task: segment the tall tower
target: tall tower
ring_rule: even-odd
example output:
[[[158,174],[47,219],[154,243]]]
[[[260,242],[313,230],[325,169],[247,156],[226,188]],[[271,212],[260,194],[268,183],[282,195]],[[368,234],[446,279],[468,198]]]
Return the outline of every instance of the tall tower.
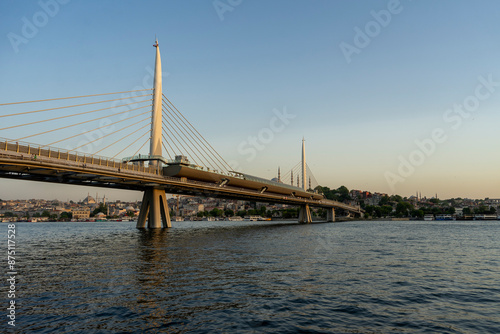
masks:
[[[291,185],[293,186],[294,183],[293,178],[293,170],[291,170]]]
[[[281,180],[280,167],[278,167],[278,182],[281,183]]]
[[[307,186],[306,169],[306,165],[305,146],[305,140],[303,137],[302,144],[302,188],[305,190],[307,190]]]
[[[166,228],[171,227],[171,223],[169,211],[165,190],[161,188],[157,188],[151,186],[145,188],[139,216],[137,222],[137,228]],[[152,116],[149,161],[150,166],[161,167],[161,160],[158,159],[162,154],[162,82],[161,61],[159,48],[157,39],[155,41],[156,55],[154,77]]]
[[[152,119],[151,128],[150,151],[150,156],[162,156],[162,81],[161,60],[159,47],[157,39],[153,45],[156,49],[156,55],[154,77],[153,98]],[[160,163],[159,160],[150,160],[150,164],[156,166]]]

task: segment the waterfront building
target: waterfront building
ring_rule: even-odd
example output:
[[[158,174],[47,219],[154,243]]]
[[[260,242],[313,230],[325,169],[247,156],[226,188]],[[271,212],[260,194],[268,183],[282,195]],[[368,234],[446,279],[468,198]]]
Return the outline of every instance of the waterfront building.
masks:
[[[75,219],[89,219],[90,217],[90,209],[88,208],[80,208],[72,210],[72,218]]]

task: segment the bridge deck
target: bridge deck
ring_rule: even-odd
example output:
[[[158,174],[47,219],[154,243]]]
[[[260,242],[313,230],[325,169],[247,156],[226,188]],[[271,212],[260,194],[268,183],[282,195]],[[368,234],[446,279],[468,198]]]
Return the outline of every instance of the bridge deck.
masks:
[[[149,187],[163,188],[167,193],[216,197],[232,199],[299,205],[307,204],[311,206],[342,209],[359,214],[363,211],[360,208],[329,200],[317,200],[287,196],[234,187],[229,185],[221,186],[211,183],[161,175],[161,169],[136,165],[102,157],[88,156],[82,154],[49,148],[32,146],[4,140],[0,142],[0,177],[27,180],[122,189],[142,191]]]

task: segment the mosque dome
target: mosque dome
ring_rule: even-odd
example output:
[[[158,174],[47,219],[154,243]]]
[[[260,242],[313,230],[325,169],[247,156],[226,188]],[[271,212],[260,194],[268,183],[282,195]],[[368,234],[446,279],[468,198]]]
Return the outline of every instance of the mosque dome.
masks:
[[[88,195],[83,201],[84,203],[89,204],[95,204],[96,202],[94,198],[92,196]]]

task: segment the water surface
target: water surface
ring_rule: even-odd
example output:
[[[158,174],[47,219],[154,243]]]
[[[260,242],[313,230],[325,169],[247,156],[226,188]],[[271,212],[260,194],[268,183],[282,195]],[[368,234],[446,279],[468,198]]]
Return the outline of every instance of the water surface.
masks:
[[[498,333],[500,329],[500,222],[355,222],[301,225],[293,222],[274,222],[173,222],[173,228],[166,230],[136,230],[134,222],[82,223],[17,223],[18,309],[16,331],[30,333],[98,333],[121,332],[166,333]],[[6,232],[7,224],[1,224],[2,231]],[[1,328],[9,328],[5,320]]]

